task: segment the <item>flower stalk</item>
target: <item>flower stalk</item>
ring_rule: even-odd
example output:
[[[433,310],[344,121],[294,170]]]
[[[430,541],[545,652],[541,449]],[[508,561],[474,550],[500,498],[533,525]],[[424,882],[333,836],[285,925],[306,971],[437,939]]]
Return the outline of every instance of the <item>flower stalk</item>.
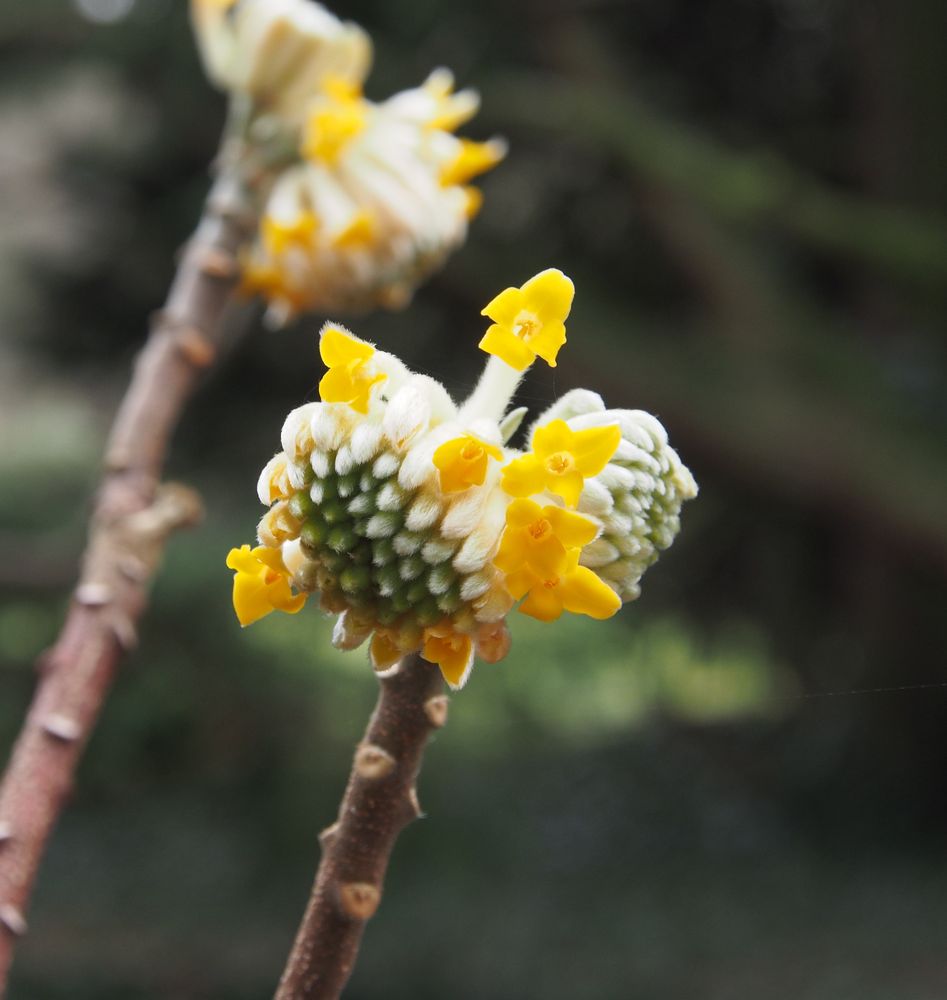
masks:
[[[439,669],[415,655],[405,658],[395,672],[381,678],[379,698],[362,742],[358,746],[337,821],[320,836],[323,853],[310,899],[276,994],[276,1000],[331,1000],[340,996],[352,972],[366,923],[380,905],[385,875],[396,837],[407,824],[421,815],[415,786],[425,745],[431,733],[447,722],[447,702]]]
[[[157,315],[113,424],[106,451],[104,474],[98,489],[79,581],[60,636],[38,664],[39,683],[0,787],[0,994],[4,994],[16,942],[27,930],[25,914],[49,837],[70,795],[78,762],[113,682],[123,654],[135,645],[138,622],[146,608],[148,588],[169,534],[200,519],[201,505],[195,493],[181,486],[160,486],[168,443],[189,396],[218,355],[227,335],[221,319],[239,278],[238,257],[257,227],[257,195],[247,177],[246,160],[233,147],[225,149],[200,222],[186,247],[163,310]]]

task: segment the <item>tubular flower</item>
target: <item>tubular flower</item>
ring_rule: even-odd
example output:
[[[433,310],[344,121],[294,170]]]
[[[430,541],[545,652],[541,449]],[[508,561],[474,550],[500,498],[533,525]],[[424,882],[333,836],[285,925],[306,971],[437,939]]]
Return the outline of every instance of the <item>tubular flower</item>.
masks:
[[[533,277],[520,288],[507,288],[494,298],[481,312],[494,322],[478,345],[483,351],[496,356],[517,371],[525,371],[539,355],[551,367],[555,367],[558,353],[566,341],[565,321],[569,315],[574,295],[573,282],[557,269],[548,269]]]
[[[589,518],[556,506],[541,507],[531,499],[517,499],[510,504],[506,513],[506,525],[493,564],[508,575],[526,569],[540,576],[554,576],[563,572],[569,550],[579,549],[593,541],[600,531],[599,525]]]
[[[425,630],[421,656],[439,667],[448,683],[455,688],[463,686],[472,668],[475,656],[473,641],[470,636],[454,631],[450,624],[446,624],[429,628]]]
[[[569,553],[560,572],[540,574],[528,568],[506,576],[507,587],[516,599],[527,596],[519,608],[521,612],[544,622],[556,621],[564,611],[586,615],[600,620],[609,618],[617,612],[622,602],[617,593],[591,570],[578,564],[580,553],[578,549],[573,549]]]
[[[519,601],[522,613],[550,622],[566,611],[605,619],[637,594],[639,575],[678,531],[680,504],[697,490],[654,418],[636,411],[609,411],[595,394],[576,389],[541,416],[528,457],[505,444],[522,420],[523,410],[507,411],[520,376],[503,361],[491,357],[473,394],[458,406],[441,385],[335,326],[325,327],[319,349],[330,370],[320,387],[323,399],[292,410],[282,427],[281,450],[265,467],[258,483],[260,499],[268,508],[257,529],[262,549],[273,557],[265,566],[283,580],[282,603],[317,592],[321,608],[337,617],[331,641],[342,650],[368,643],[371,664],[380,672],[395,670],[403,656],[416,652],[437,664],[451,686],[463,686],[475,659],[497,663],[511,647],[506,618]],[[574,464],[568,475],[544,463],[562,453]],[[275,584],[257,568],[255,580]],[[256,605],[240,621],[257,618]],[[558,498],[578,507],[570,511]]]
[[[371,42],[363,30],[354,24],[341,22],[322,6],[310,0],[191,0],[191,20],[208,77],[220,88],[243,95],[285,124],[298,127],[303,118],[306,100],[330,78],[361,85],[371,62]]]
[[[621,431],[618,425],[594,427],[576,432],[562,419],[556,419],[535,430],[532,439],[532,452],[512,462],[503,469],[503,488],[513,497],[526,497],[546,490],[562,498],[568,506],[574,507],[578,501],[586,478],[600,473],[617,449],[621,440]]]
[[[462,491],[471,486],[480,486],[484,483],[490,458],[502,461],[503,453],[499,447],[486,443],[473,435],[467,434],[446,442],[435,450],[432,460],[440,475],[440,487],[445,494]]]
[[[251,549],[249,545],[244,545],[237,549],[231,549],[226,560],[227,567],[235,571],[233,590],[233,605],[241,626],[246,627],[277,609],[293,615],[301,610],[307,599],[306,593],[293,595],[280,550],[261,546]]]
[[[282,323],[300,311],[404,306],[419,282],[439,266],[466,237],[468,221],[479,205],[480,194],[468,181],[496,165],[505,156],[506,144],[497,139],[477,144],[454,136],[452,130],[474,114],[480,101],[474,91],[451,92],[453,81],[448,71],[439,69],[422,85],[377,104],[364,97],[357,82],[330,79],[309,102],[299,140],[300,160],[277,178],[264,209],[264,224],[298,232],[300,219],[313,220],[303,240],[280,243],[259,239],[245,265],[244,288],[264,296],[270,304],[269,318]]]
[[[345,403],[358,413],[367,414],[371,389],[388,377],[385,373],[371,371],[369,363],[376,352],[373,346],[350,335],[338,327],[326,326],[320,334],[320,355],[329,370],[319,383],[320,398],[327,403]]]

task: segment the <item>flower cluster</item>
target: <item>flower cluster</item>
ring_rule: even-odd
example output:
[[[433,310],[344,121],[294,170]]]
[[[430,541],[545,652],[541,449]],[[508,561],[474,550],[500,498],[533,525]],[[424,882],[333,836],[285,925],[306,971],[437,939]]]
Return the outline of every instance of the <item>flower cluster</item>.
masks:
[[[350,650],[367,641],[374,669],[384,672],[412,651],[437,664],[452,687],[464,684],[476,657],[494,663],[507,654],[510,642],[506,619],[513,608],[546,622],[568,611],[604,620],[638,594],[641,574],[677,534],[681,502],[696,495],[696,485],[655,418],[639,411],[607,410],[599,396],[581,389],[565,394],[531,428],[526,452],[509,447],[525,411],[507,411],[522,372],[536,355],[555,365],[572,301],[572,282],[552,268],[517,289],[507,289],[483,311],[495,321],[480,346],[492,355],[473,394],[459,406],[435,379],[409,371],[399,360],[329,323],[321,330],[320,355],[328,370],[319,384],[320,400],[291,411],[283,426],[280,451],[265,467],[258,483],[260,499],[269,508],[258,526],[259,548],[232,549],[227,563],[235,570],[234,605],[242,625],[258,619],[267,610],[297,611],[308,594],[318,593],[322,609],[337,616],[332,642]]]
[[[446,69],[435,70],[423,84],[378,103],[365,98],[361,89],[371,61],[371,45],[361,28],[341,22],[312,0],[192,0],[192,17],[210,78],[250,104],[253,127],[248,132],[290,150],[267,198],[259,234],[245,264],[244,288],[267,299],[270,319],[278,324],[303,311],[400,307],[408,301],[415,287],[465,240],[468,220],[478,211],[482,195],[469,181],[497,164],[505,154],[505,144],[497,139],[479,143],[456,136],[453,132],[476,114],[480,100],[473,90],[454,92],[452,75]]]

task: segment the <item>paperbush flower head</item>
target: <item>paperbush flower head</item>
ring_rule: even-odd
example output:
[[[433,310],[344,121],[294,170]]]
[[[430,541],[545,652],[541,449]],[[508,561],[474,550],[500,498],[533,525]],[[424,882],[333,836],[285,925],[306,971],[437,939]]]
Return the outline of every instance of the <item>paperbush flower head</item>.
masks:
[[[371,63],[371,41],[359,26],[341,21],[313,0],[191,0],[191,17],[207,76],[220,88],[242,95],[264,112],[271,113],[285,124],[298,126],[304,117],[306,102],[329,78],[360,86]]]
[[[263,229],[247,265],[245,287],[267,298],[270,318],[278,323],[302,311],[402,306],[409,300],[414,288],[464,240],[469,219],[480,205],[480,193],[468,184],[474,177],[496,165],[505,154],[505,143],[496,139],[478,143],[456,137],[451,131],[474,113],[479,101],[474,91],[452,92],[452,76],[445,70],[438,70],[421,86],[377,104],[365,99],[359,87],[343,80],[331,80],[310,101],[300,140],[301,161],[280,175],[265,208]]]
[[[367,642],[374,669],[385,672],[413,651],[438,664],[451,687],[463,686],[476,659],[497,663],[510,649],[507,617],[513,609],[551,623],[567,611],[603,620],[639,594],[640,576],[677,534],[681,504],[697,494],[696,484],[671,447],[658,420],[642,411],[607,410],[599,396],[585,390],[570,391],[539,418],[527,437],[530,448],[526,453],[508,446],[523,411],[506,412],[522,374],[500,357],[491,357],[473,395],[458,405],[434,379],[410,371],[395,356],[378,350],[337,325],[324,326],[319,351],[328,371],[320,383],[320,399],[291,411],[282,428],[282,450],[264,467],[257,490],[268,510],[258,526],[259,549],[232,550],[229,563],[250,558],[284,576],[279,592],[248,609],[234,597],[241,623],[273,608],[298,609],[292,601],[317,592],[322,609],[337,617],[332,642],[346,650]],[[269,587],[279,581],[257,575]]]
[[[369,37],[356,25],[341,22],[313,0],[191,0],[192,20],[208,76],[232,95],[231,133],[239,140],[240,156],[253,160],[252,184],[264,207],[258,234],[244,261],[243,289],[268,301],[268,319],[277,326],[303,311],[356,310],[405,305],[415,289],[465,239],[468,222],[479,209],[482,193],[469,182],[501,161],[507,148],[499,138],[478,143],[452,134],[478,111],[479,97],[473,90],[455,91],[449,70],[436,69],[423,84],[377,103],[364,97],[362,87],[372,59]]]

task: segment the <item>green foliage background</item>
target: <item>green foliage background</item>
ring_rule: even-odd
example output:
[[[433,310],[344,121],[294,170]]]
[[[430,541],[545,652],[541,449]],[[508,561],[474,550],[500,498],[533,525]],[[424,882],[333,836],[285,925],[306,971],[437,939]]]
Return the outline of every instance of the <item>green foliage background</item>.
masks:
[[[561,366],[531,373],[521,401],[540,408],[574,384],[599,389],[611,403],[656,411],[703,488],[674,547],[645,578],[643,598],[611,622],[516,623],[510,659],[478,669],[428,754],[420,795],[429,818],[406,831],[348,995],[355,998],[606,998],[826,1000],[933,1000],[944,995],[947,874],[943,861],[947,494],[944,326],[947,318],[947,70],[941,54],[947,11],[939,0],[553,0],[358,0],[336,11],[368,27],[378,55],[368,94],[381,98],[444,63],[485,96],[475,135],[506,134],[512,154],[485,183],[486,205],[467,245],[403,314],[341,319],[463,395],[478,373],[479,307],[500,288],[553,264],[573,275],[579,291]],[[315,393],[317,316],[281,333],[264,332],[249,304],[230,317],[248,333],[194,401],[176,441],[171,471],[206,495],[208,522],[172,544],[141,639],[105,713],[43,872],[11,1000],[239,1000],[271,995],[308,892],[321,828],[330,822],[376,685],[361,654],[337,654],[318,613],[268,620],[241,634],[230,612],[226,549],[253,536],[256,473],[276,447],[283,413]],[[10,745],[31,692],[33,658],[54,637],[72,582],[108,420],[201,202],[224,107],[202,78],[180,0],[7,0],[0,10],[0,742]]]

